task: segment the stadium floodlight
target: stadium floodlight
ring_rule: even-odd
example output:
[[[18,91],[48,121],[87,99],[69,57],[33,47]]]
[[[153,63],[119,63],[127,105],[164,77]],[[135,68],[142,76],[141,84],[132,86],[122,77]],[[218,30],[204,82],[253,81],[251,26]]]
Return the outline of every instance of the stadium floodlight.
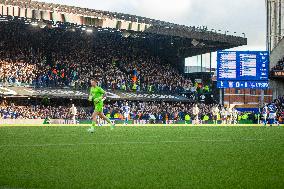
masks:
[[[0,21],[3,22],[5,22],[9,20],[5,17],[0,17]]]
[[[125,31],[125,32],[122,33],[122,35],[124,38],[128,38],[131,34],[131,33]]]
[[[245,33],[244,33],[242,33],[245,39],[246,35]]]
[[[225,31],[225,36],[228,32],[229,34],[229,31]]]
[[[32,22],[31,25],[34,26],[38,26],[38,23],[34,22]]]
[[[86,29],[86,32],[91,33],[94,31],[91,29]]]
[[[200,42],[195,39],[193,39],[191,43],[193,46],[197,46],[199,43]]]
[[[48,25],[47,24],[41,21],[41,22],[38,23],[39,27],[43,29],[44,28]]]

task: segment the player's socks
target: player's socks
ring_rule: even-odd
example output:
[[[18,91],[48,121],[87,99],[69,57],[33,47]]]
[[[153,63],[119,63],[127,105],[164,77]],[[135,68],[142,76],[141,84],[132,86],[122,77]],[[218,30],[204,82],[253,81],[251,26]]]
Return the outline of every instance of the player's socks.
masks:
[[[110,127],[112,131],[115,127],[115,124],[113,123],[112,122]]]
[[[92,122],[92,124],[90,128],[89,127],[88,132],[93,133],[95,131],[94,122]]]
[[[111,129],[114,129],[115,128],[115,124],[112,123],[110,119],[106,117],[106,121],[111,125]]]
[[[94,128],[96,126],[96,122],[94,121],[92,121],[92,126],[90,126]]]
[[[110,124],[112,124],[112,123],[108,117],[106,117],[106,121]]]

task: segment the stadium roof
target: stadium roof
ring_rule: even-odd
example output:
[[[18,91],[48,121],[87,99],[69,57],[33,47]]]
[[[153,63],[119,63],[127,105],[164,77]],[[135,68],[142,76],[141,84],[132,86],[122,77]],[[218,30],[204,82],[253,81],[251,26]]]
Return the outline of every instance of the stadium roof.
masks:
[[[56,4],[25,0],[0,0],[0,14],[3,15],[15,17],[21,17],[35,21],[50,22],[53,24],[58,23],[74,24],[77,26],[99,28],[105,28],[110,30],[119,30],[123,32],[125,37],[130,37],[141,38],[141,40],[148,38],[155,39],[155,48],[162,53],[169,56],[188,57],[201,54],[235,47],[245,45],[247,44],[247,39],[244,37],[229,35],[227,31],[223,34],[219,33],[215,30],[210,30],[206,27],[190,27],[162,21],[134,15],[85,8]]]

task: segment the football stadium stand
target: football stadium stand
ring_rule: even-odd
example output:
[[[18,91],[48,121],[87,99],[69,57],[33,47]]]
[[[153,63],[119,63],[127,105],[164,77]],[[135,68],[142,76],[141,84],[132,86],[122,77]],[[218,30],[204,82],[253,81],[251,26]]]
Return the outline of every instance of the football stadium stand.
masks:
[[[45,117],[58,118],[68,118],[67,108],[66,104],[61,106],[56,103],[52,106],[38,103],[47,98],[56,101],[69,101],[73,99],[80,100],[87,104],[84,108],[79,105],[79,118],[88,118],[90,112],[86,100],[91,79],[95,78],[99,79],[99,85],[108,91],[110,104],[115,104],[126,100],[132,103],[135,114],[142,110],[142,115],[152,113],[157,117],[165,110],[170,118],[183,119],[184,114],[189,111],[193,103],[201,102],[202,112],[207,112],[215,101],[212,91],[212,81],[204,80],[198,83],[184,74],[185,58],[196,55],[239,46],[247,44],[247,38],[219,33],[215,30],[211,30],[206,27],[190,27],[139,16],[98,10],[25,0],[20,1],[12,0],[0,0],[0,93],[2,102],[1,111],[1,118],[41,118]],[[149,108],[141,110],[135,108],[140,103]],[[109,110],[110,115],[115,115],[114,110]],[[14,104],[14,100],[19,101],[19,105]],[[31,105],[32,101],[37,101]]]

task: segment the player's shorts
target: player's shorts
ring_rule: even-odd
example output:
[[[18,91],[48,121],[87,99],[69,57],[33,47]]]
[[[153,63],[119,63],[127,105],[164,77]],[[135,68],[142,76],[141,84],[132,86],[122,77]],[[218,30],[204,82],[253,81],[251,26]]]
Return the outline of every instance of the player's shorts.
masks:
[[[217,115],[213,115],[213,120],[217,120],[218,118],[218,116]]]
[[[269,119],[275,119],[276,117],[276,113],[269,113]]]
[[[124,113],[124,118],[128,118],[129,117],[129,113]]]
[[[193,115],[193,120],[194,120],[198,119],[198,115]]]
[[[93,111],[98,112],[103,112],[103,105],[104,107],[103,101],[99,101],[98,103],[94,103],[95,109],[94,107],[95,110]]]

